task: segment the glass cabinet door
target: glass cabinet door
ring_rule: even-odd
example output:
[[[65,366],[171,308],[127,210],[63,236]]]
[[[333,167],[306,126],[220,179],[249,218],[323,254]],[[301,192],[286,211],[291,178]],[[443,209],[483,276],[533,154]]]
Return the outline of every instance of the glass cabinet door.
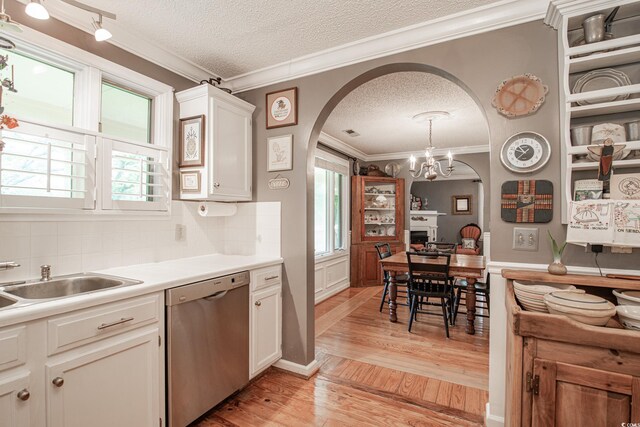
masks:
[[[397,235],[396,224],[396,187],[395,183],[379,181],[379,182],[367,180],[364,184],[364,197],[363,222],[365,226],[365,237],[373,238],[382,237],[394,237]]]

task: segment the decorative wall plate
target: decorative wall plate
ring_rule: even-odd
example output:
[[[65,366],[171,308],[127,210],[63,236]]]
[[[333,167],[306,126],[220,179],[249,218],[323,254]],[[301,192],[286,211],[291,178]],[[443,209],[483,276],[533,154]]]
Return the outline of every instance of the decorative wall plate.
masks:
[[[591,71],[585,74],[578,79],[573,86],[572,93],[583,93],[598,90],[608,89],[622,86],[631,85],[632,83],[628,76],[623,72],[609,68],[604,69],[599,69]],[[582,100],[575,102],[579,105],[590,105],[600,103],[617,101],[627,99],[630,94],[623,94],[619,95],[615,95],[599,98],[587,100]]]
[[[548,91],[548,86],[542,84],[541,80],[537,77],[531,74],[526,74],[503,80],[496,90],[492,104],[500,113],[510,118],[531,114],[538,110],[540,106],[544,103],[546,95]]]
[[[501,211],[501,217],[505,222],[520,223],[547,223],[551,221],[553,217],[553,185],[550,181],[544,180],[522,180],[518,181],[507,181],[503,183],[502,188]]]
[[[535,171],[543,167],[549,161],[551,153],[551,146],[547,139],[543,136],[534,132],[520,132],[507,139],[503,145],[500,154],[501,161],[506,168],[517,173],[527,173]]]

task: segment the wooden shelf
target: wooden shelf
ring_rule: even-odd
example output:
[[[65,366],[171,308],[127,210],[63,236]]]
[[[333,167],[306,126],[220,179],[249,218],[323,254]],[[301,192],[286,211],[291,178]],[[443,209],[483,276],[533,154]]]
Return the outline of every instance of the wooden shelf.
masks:
[[[640,290],[640,280],[635,280],[617,279],[593,275],[582,275],[576,274],[558,275],[554,275],[544,272],[524,270],[515,270],[503,269],[502,276],[507,279],[544,282],[564,284],[568,284],[597,287],[602,288],[623,289],[630,290]]]
[[[632,98],[632,99],[589,105],[572,107],[570,108],[571,118],[587,117],[635,111],[640,110],[640,98]]]
[[[600,98],[604,98],[613,96],[628,95],[640,92],[640,84],[631,84],[633,85],[628,85],[612,88],[597,90],[571,94],[567,97],[567,101],[572,103],[580,101],[595,100]]]
[[[567,155],[575,155],[586,154],[589,152],[586,146],[572,146],[567,149]],[[624,142],[625,146],[625,150],[633,150],[640,149],[640,141],[628,141]]]
[[[572,170],[597,170],[599,166],[599,162],[580,162],[578,163],[568,163],[566,166]],[[613,168],[627,168],[640,167],[640,159],[635,158],[628,160],[618,160],[613,162]]]
[[[381,195],[386,196],[395,196],[395,193],[366,193],[365,191],[364,195],[369,196],[377,196]]]
[[[395,211],[395,207],[391,207],[393,208],[365,208],[365,211],[371,210],[369,211]]]
[[[595,43],[587,44],[569,48],[564,55],[571,57],[578,55],[589,54],[596,52],[612,49],[627,47],[640,44],[640,35],[639,34],[607,40]]]
[[[588,56],[570,59],[569,62],[569,72],[570,74],[593,70],[595,69],[613,67],[632,63],[636,62],[640,62],[640,46],[626,48],[602,53],[595,53]]]
[[[363,224],[368,225],[374,225],[378,226],[387,225],[395,225],[395,223],[390,223],[372,222],[366,222]]]

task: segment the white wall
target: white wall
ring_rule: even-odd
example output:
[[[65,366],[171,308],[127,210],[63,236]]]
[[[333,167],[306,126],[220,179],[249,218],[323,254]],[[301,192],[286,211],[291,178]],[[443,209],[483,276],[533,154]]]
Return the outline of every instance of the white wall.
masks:
[[[0,282],[29,279],[39,277],[39,265],[52,264],[52,275],[58,275],[181,258],[215,253],[245,255],[280,255],[280,202],[238,203],[238,212],[232,217],[200,217],[196,211],[197,203],[172,201],[171,217],[135,220],[110,219],[106,220],[92,218],[84,221],[3,221],[0,215],[0,261],[11,260],[21,264],[20,268],[0,272]],[[184,240],[176,241],[175,230],[178,223],[187,226]]]

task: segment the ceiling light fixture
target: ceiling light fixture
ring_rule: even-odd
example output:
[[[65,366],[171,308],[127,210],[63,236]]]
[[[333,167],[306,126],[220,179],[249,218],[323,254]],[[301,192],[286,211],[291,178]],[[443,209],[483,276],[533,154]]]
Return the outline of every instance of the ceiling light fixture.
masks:
[[[99,14],[99,18],[97,22],[94,18],[93,22],[93,26],[95,31],[94,34],[96,41],[104,41],[109,39],[113,36],[112,35],[108,30],[102,27],[102,16],[103,15]]]
[[[449,149],[447,156],[448,164],[445,170],[439,161],[436,161],[433,153],[435,148],[432,143],[432,129],[433,121],[450,117],[450,113],[443,111],[429,111],[414,116],[413,120],[417,122],[428,122],[428,145],[425,150],[425,161],[421,163],[419,169],[416,169],[416,158],[412,154],[409,159],[410,163],[410,171],[413,178],[418,178],[422,176],[426,179],[432,181],[437,178],[438,174],[444,177],[449,177],[454,170],[452,154]]]
[[[25,10],[26,14],[36,19],[42,20],[46,20],[50,18],[50,16],[47,10],[42,3],[42,0],[32,0],[26,5]]]
[[[4,0],[1,0],[0,9],[0,30],[13,32],[16,33],[22,33],[23,31],[20,25],[11,19],[9,15],[5,13],[5,7]],[[3,48],[7,45],[11,45],[15,46],[11,41],[1,36]]]

